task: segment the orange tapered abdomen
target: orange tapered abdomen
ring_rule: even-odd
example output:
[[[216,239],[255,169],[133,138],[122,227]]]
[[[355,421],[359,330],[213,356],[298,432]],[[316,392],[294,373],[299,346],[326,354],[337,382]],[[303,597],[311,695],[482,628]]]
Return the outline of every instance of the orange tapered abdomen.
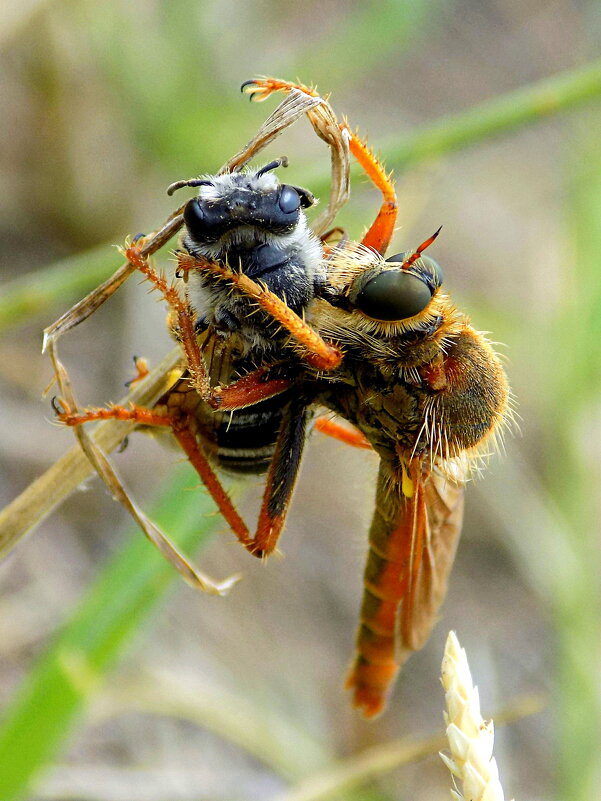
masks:
[[[445,595],[448,577],[454,558],[461,526],[463,489],[462,482],[449,479],[416,458],[408,464],[413,490],[411,497],[405,497],[402,492],[402,479],[392,471],[390,466],[382,464],[379,473],[375,512],[369,535],[370,548],[364,576],[364,592],[359,629],[356,642],[357,652],[345,686],[353,692],[353,703],[367,717],[375,717],[383,710],[397,673],[410,654],[422,647],[430,633]]]
[[[409,582],[414,518],[414,499],[407,499],[402,496],[399,485],[391,481],[387,470],[381,467],[378,485],[376,508],[369,535],[370,548],[364,575],[364,592],[356,644],[357,653],[345,686],[354,692],[354,705],[362,710],[366,717],[374,717],[383,710],[388,692],[400,667],[397,651],[398,609],[407,592]]]

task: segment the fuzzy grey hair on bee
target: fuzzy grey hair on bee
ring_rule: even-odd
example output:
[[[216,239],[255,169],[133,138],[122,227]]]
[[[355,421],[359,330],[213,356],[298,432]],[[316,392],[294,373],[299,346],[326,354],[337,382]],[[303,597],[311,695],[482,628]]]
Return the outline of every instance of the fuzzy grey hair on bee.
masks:
[[[303,314],[325,280],[322,244],[310,229],[303,210],[315,204],[316,200],[311,192],[299,186],[281,183],[274,170],[288,165],[287,157],[281,157],[256,170],[251,168],[217,175],[204,175],[196,179],[176,182],[168,188],[169,194],[184,186],[198,187],[198,195],[187,203],[184,209],[185,230],[179,246],[193,257],[224,263],[262,283],[298,314]],[[273,330],[266,335],[264,321],[252,318],[252,303],[209,275],[196,271],[189,276],[189,295],[198,317],[200,328],[212,325],[225,332],[239,331],[244,343],[251,347],[267,350],[274,345]]]

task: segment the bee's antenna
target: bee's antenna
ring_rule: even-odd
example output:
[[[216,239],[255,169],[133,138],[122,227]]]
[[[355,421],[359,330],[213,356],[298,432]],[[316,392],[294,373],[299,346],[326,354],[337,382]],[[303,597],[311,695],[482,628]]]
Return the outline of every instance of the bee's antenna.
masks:
[[[280,166],[284,167],[288,167],[288,159],[286,156],[282,156],[274,160],[258,170],[256,173],[256,177],[259,177],[268,172]]]
[[[418,260],[424,250],[428,248],[435,240],[438,236],[442,228],[442,224],[433,235],[432,235],[421,244],[418,247],[415,252],[405,259],[402,264],[402,269],[405,270]]]
[[[212,181],[204,179],[190,179],[184,180],[177,181],[169,185],[167,189],[167,193],[170,197],[177,190],[183,187],[189,186],[190,187],[196,187],[204,185],[212,185]]]

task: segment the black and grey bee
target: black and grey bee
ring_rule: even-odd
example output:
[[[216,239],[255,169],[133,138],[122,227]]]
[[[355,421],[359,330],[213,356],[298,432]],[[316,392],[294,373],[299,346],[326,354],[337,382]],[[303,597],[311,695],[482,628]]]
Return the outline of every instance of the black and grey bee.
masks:
[[[199,195],[187,203],[184,212],[185,231],[180,245],[190,256],[220,262],[260,283],[280,298],[297,314],[302,315],[325,280],[322,243],[310,229],[303,210],[316,203],[314,196],[305,188],[281,183],[273,171],[280,166],[287,167],[287,158],[281,157],[259,169],[203,177],[196,180],[179,182],[168,188],[170,193],[182,186],[199,186]],[[249,299],[238,293],[233,293],[224,283],[209,275],[194,271],[189,276],[189,298],[198,316],[197,327],[200,332],[209,326],[228,335],[236,331],[250,351],[272,351],[277,340],[268,320],[251,316]]]

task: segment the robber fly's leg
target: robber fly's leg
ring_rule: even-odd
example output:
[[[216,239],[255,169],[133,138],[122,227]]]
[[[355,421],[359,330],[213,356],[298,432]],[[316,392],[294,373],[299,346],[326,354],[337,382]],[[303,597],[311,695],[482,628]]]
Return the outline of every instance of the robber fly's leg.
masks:
[[[173,311],[175,317],[178,337],[184,350],[188,368],[192,377],[195,388],[203,400],[208,401],[211,396],[210,382],[198,343],[195,328],[196,317],[194,309],[187,300],[182,299],[176,287],[168,283],[166,279],[154,270],[141,249],[136,245],[131,245],[124,250],[124,254],[130,263],[146,277],[161,293]]]
[[[349,144],[351,152],[377,189],[381,191],[383,199],[380,209],[376,218],[362,240],[362,244],[373,249],[382,254],[386,252],[395,228],[398,208],[395,190],[390,177],[386,172],[382,164],[368,146],[355,134],[350,131],[344,123],[342,127],[350,137]]]
[[[342,353],[338,347],[325,341],[318,333],[293,311],[278,296],[266,289],[246,275],[232,270],[225,265],[205,260],[198,260],[182,251],[178,256],[179,265],[182,272],[194,269],[216,276],[233,285],[246,296],[255,300],[258,306],[289,332],[292,338],[302,349],[302,358],[313,367],[319,370],[333,370],[341,363]]]
[[[111,419],[134,422],[147,427],[168,427],[198,474],[222,515],[242,545],[253,555],[264,556],[273,551],[284,522],[288,504],[294,485],[303,448],[307,416],[306,404],[298,399],[291,403],[283,418],[267,480],[264,498],[255,536],[251,536],[249,529],[239,514],[203,452],[188,415],[172,415],[141,407],[125,407],[115,406],[75,413],[55,405],[58,419],[65,424],[79,428],[86,422]],[[93,462],[117,499],[121,501],[151,540],[166,554],[165,537],[144,517],[128,496],[105,458]],[[167,557],[189,582],[189,571],[193,569],[185,561],[184,568],[169,555]],[[205,585],[200,588],[210,592],[212,583],[203,575]],[[229,587],[227,580],[216,587],[221,591]],[[157,542],[159,534],[162,541]]]
[[[306,428],[308,420],[307,402],[301,397],[295,397],[285,409],[273,456],[267,476],[265,489],[255,537],[253,552],[255,556],[266,556],[273,552],[284,525],[289,505],[297,478],[306,437]]]
[[[74,413],[55,404],[58,419],[66,425],[79,428],[85,423],[93,421],[112,419],[137,423],[146,427],[160,427],[171,428],[175,437],[203,482],[224,517],[242,544],[251,551],[253,542],[247,527],[241,518],[201,450],[191,426],[190,419],[187,415],[173,415],[137,406],[125,407],[113,405],[107,408],[100,408]],[[144,526],[140,524],[148,535]],[[137,514],[133,516],[138,520]]]
[[[273,78],[259,78],[246,81],[242,84],[241,90],[248,95],[256,102],[261,102],[265,100],[274,92],[282,92],[287,93],[293,90],[297,90],[312,97],[319,97],[317,91],[302,84]]]
[[[283,362],[271,365],[267,365],[257,369],[232,383],[224,387],[215,387],[212,397],[209,402],[212,407],[221,411],[236,411],[253,405],[285,392],[292,385],[292,380],[285,375],[282,368],[286,366]]]
[[[357,448],[371,450],[372,446],[363,434],[358,430],[347,425],[343,425],[328,417],[323,416],[316,419],[314,425],[314,429],[341,442]]]
[[[230,577],[218,583],[195,568],[179,550],[175,544],[141,511],[126,490],[106,455],[96,445],[91,449],[84,447],[86,443],[92,441],[84,439],[82,446],[95,468],[115,499],[119,501],[129,513],[149,539],[192,587],[211,594],[224,595],[240,577]],[[173,419],[168,415],[140,407],[133,406],[129,408],[116,406],[105,409],[97,409],[75,414],[67,408],[62,408],[54,403],[58,419],[65,424],[76,428],[77,432],[83,432],[83,423],[98,420],[112,419],[137,423],[153,427],[173,427]]]

